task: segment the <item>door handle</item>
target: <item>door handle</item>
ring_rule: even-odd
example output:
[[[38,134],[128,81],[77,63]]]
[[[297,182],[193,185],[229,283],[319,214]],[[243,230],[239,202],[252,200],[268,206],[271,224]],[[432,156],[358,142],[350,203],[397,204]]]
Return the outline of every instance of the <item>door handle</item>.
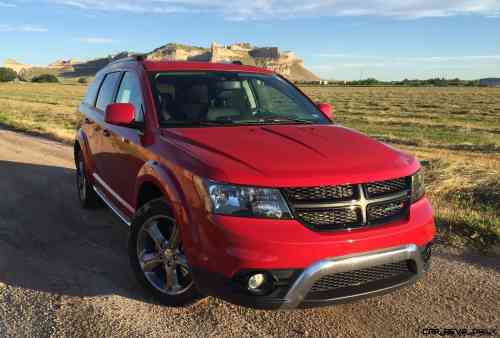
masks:
[[[105,129],[103,130],[103,134],[106,138],[107,137],[111,136],[111,132],[109,130]]]

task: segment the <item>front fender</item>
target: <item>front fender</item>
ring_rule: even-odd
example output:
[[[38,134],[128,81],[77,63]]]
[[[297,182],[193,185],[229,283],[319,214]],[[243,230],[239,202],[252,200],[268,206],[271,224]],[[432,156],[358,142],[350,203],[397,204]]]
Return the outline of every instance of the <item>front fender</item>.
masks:
[[[140,170],[138,174],[134,191],[135,195],[135,208],[138,207],[137,202],[139,199],[140,188],[146,183],[152,183],[161,190],[170,204],[175,214],[181,218],[177,220],[188,221],[189,216],[184,207],[186,202],[180,185],[171,171],[164,168],[157,161],[147,161]]]
[[[171,207],[173,215],[181,228],[182,239],[185,250],[189,250],[193,243],[193,235],[197,236],[191,232],[196,231],[190,227],[192,217],[188,205],[186,197],[181,187],[181,185],[172,172],[155,161],[148,161],[142,167],[138,174],[134,191],[135,199],[135,208],[138,208],[137,202],[139,199],[140,188],[146,183],[152,184],[161,190]]]

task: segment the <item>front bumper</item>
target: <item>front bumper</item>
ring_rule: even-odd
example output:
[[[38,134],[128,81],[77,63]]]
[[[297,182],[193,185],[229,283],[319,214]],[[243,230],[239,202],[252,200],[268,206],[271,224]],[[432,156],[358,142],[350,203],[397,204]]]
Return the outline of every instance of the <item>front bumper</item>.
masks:
[[[294,220],[285,220],[281,221],[209,215],[200,215],[200,224],[197,228],[197,242],[186,248],[186,253],[193,269],[194,281],[202,293],[219,297],[233,303],[256,308],[285,308],[319,306],[348,301],[389,291],[416,281],[426,269],[422,262],[426,247],[433,239],[436,231],[432,207],[426,197],[411,206],[408,218],[381,225],[358,230],[321,233],[313,231]],[[362,275],[365,267],[370,267],[386,261],[391,262],[400,258],[409,262],[412,269],[409,273],[380,281],[376,281],[316,294],[310,292],[311,286],[323,276],[338,273],[342,275],[342,271],[357,271]],[[241,282],[250,274],[262,271],[271,274],[278,282],[274,291],[263,296],[249,294]]]
[[[430,262],[430,245],[419,247],[413,243],[397,247],[346,256],[320,260],[303,270],[296,271],[291,274],[289,286],[278,288],[269,295],[264,296],[252,295],[236,279],[227,279],[221,275],[195,269],[194,276],[197,285],[203,293],[210,294],[236,304],[263,309],[293,309],[299,307],[313,307],[345,302],[386,293],[403,286],[411,284],[423,276],[427,270]],[[337,289],[315,295],[311,291],[316,282],[327,276],[358,271],[369,268],[377,267],[405,261],[408,265],[408,273],[382,279],[369,280],[365,283]]]

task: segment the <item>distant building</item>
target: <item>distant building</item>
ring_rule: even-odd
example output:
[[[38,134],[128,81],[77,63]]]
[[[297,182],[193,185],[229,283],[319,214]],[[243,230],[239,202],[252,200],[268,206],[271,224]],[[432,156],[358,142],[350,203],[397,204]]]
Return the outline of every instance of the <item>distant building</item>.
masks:
[[[499,87],[500,87],[500,78],[487,78],[479,80],[479,84],[481,86]]]

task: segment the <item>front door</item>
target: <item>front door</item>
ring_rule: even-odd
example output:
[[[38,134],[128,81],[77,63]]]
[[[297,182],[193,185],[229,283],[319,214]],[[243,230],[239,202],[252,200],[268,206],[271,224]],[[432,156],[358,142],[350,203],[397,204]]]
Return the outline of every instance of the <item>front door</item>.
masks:
[[[124,211],[130,216],[134,213],[135,197],[134,191],[136,178],[145,161],[146,151],[142,146],[142,132],[144,125],[144,112],[143,97],[141,88],[141,84],[137,75],[133,71],[128,71],[123,74],[114,102],[119,103],[132,103],[135,107],[135,121],[133,125],[128,127],[105,124],[105,129],[104,140],[107,153],[105,167],[105,174],[103,178],[107,183]]]

